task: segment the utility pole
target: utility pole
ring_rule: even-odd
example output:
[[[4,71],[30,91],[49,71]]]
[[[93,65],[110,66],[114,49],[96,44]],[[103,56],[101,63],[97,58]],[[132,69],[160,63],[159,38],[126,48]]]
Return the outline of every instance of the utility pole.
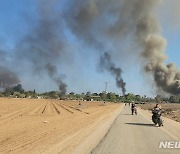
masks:
[[[105,82],[105,94],[107,91],[107,86],[109,82]]]

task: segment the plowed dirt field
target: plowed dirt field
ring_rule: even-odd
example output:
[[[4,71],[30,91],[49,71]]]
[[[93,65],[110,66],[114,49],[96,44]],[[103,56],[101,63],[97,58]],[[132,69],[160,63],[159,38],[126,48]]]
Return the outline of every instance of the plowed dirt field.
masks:
[[[121,104],[108,103],[96,102],[81,102],[80,106],[78,101],[63,101],[57,100],[35,99],[16,99],[0,98],[0,153],[55,153],[74,153],[73,151],[82,145],[85,140],[92,132],[96,130],[98,125],[103,126],[102,129],[108,129],[103,127],[108,127],[106,122],[109,120],[109,125],[113,121],[119,112]],[[76,150],[76,154],[77,153],[81,152]],[[90,141],[91,143],[96,141]]]

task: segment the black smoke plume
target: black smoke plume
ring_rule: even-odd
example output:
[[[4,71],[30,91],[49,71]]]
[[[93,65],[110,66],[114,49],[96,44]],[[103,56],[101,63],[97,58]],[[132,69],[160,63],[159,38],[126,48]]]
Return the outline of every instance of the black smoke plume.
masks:
[[[57,75],[58,73],[55,66],[50,64],[47,64],[46,67],[48,71],[49,76],[59,85],[60,95],[61,96],[65,95],[66,94],[66,90],[67,86],[63,81],[63,80],[65,76],[66,75],[61,74],[59,75]]]
[[[102,55],[104,56],[101,56],[99,66],[101,71],[105,70],[104,69],[111,73],[115,78],[116,79],[116,83],[117,87],[122,89],[122,92],[124,96],[126,91],[125,85],[127,84],[123,81],[122,75],[121,77],[122,72],[121,68],[115,66],[115,65],[112,61],[111,57],[107,52]]]
[[[161,33],[161,28],[157,14],[157,10],[159,6],[165,2],[164,0],[101,0],[78,0],[73,2],[70,8],[67,13],[68,17],[66,22],[67,24],[75,35],[86,42],[91,46],[95,47],[99,51],[105,52],[109,50],[108,44],[112,45],[115,41],[120,42],[126,38],[131,37],[132,42],[128,42],[134,45],[139,47],[134,49],[130,52],[135,55],[138,55],[140,60],[145,59],[144,68],[145,72],[150,73],[153,77],[155,83],[158,89],[160,89],[167,93],[174,94],[180,94],[180,71],[176,68],[175,64],[171,63],[166,65],[165,62],[167,56],[165,52],[166,48],[166,41],[163,37]],[[120,53],[121,55],[121,51],[117,49]],[[127,56],[129,56],[128,53],[127,51]]]
[[[55,8],[56,6],[56,2],[55,0],[49,1],[40,0],[39,2],[38,0],[38,18],[36,19],[32,19],[30,18],[33,26],[31,32],[26,35],[19,43],[17,47],[18,52],[19,52],[18,56],[22,57],[26,62],[30,62],[33,66],[34,70],[34,73],[39,74],[44,73],[42,72],[47,72],[50,78],[58,84],[59,89],[62,94],[66,93],[66,89],[67,85],[63,82],[63,78],[61,78],[58,74],[57,66],[59,61],[64,57],[64,45],[65,43],[62,38],[63,36],[61,19],[56,12]]]
[[[14,91],[19,92],[23,92],[25,90],[23,89],[21,84],[19,84],[12,87],[9,87],[5,88],[5,92],[16,92]]]
[[[107,51],[108,49],[106,45],[107,45],[109,41],[106,32],[105,32],[97,28],[103,28],[108,25],[103,25],[104,23],[99,22],[99,19],[106,11],[102,4],[104,1],[106,6],[107,1],[99,0],[101,1],[91,0],[87,0],[85,1],[79,0],[75,2],[74,2],[71,9],[71,6],[68,11],[65,16],[66,16],[66,22],[67,26],[71,29],[72,33],[78,37],[81,40],[91,47],[96,49],[100,54],[99,53],[100,56],[99,67],[104,70],[105,69],[115,77],[117,87],[122,89],[122,92],[124,96],[126,91],[125,85],[127,84],[123,81],[121,74],[122,72],[121,68],[115,67],[115,65],[110,55]]]
[[[9,69],[5,67],[1,66],[0,67],[0,88],[6,88],[11,87],[19,83],[20,81],[17,75],[15,74],[17,73],[15,73]]]

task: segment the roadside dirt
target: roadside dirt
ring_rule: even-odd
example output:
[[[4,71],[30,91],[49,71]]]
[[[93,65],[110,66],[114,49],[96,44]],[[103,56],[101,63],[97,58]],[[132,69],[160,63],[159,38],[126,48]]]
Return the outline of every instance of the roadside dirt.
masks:
[[[98,139],[99,134],[99,140],[103,136],[105,132],[116,117],[120,111],[122,106],[121,104],[94,102],[81,102],[80,106],[78,101],[69,101],[34,99],[14,99],[0,98],[0,153],[43,153],[77,153],[82,150],[82,146],[81,146],[83,142],[89,142],[95,143],[99,141],[94,141],[89,136],[93,131],[98,130],[96,133]],[[76,150],[78,146],[79,150]],[[91,147],[85,147],[90,149]]]

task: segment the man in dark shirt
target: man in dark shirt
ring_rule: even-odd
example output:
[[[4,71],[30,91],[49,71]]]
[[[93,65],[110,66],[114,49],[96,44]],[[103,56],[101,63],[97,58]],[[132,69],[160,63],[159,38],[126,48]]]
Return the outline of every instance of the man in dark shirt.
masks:
[[[136,106],[133,102],[131,105],[132,116],[133,115],[136,108]]]

